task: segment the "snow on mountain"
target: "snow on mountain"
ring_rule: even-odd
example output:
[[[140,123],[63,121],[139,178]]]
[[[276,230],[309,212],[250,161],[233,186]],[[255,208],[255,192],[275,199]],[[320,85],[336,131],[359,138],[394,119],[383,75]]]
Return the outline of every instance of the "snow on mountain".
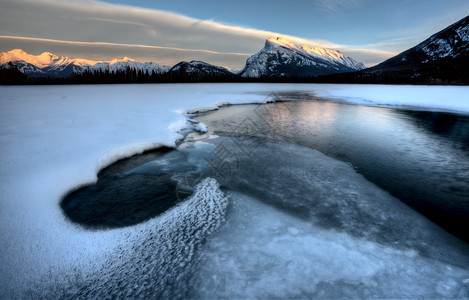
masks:
[[[371,70],[382,70],[386,68],[403,68],[412,66],[416,67],[420,64],[436,63],[440,60],[445,59],[463,59],[469,55],[469,16],[468,16],[435,34],[416,46],[401,53],[370,69]]]
[[[351,58],[343,55],[340,51],[328,49],[316,46],[312,48],[306,45],[302,45],[302,50],[316,57],[328,60],[332,63],[340,63],[353,69],[360,70],[365,68],[362,62],[358,62]]]
[[[171,68],[168,66],[159,65],[153,62],[148,62],[142,63],[127,57],[121,58],[115,58],[110,61],[106,61],[97,63],[92,67],[95,69],[104,70],[108,69],[111,71],[124,71],[130,68],[135,69],[142,70],[149,73],[166,73]]]
[[[355,71],[360,70],[365,68],[363,64],[343,55],[340,51],[317,47],[311,47],[307,45],[302,45],[299,47],[294,43],[278,36],[277,38],[270,38],[266,40],[264,48],[248,59],[244,68],[239,74],[244,77],[278,76],[283,77],[300,76],[313,76]]]
[[[242,69],[237,69],[226,66],[220,66],[223,68],[234,74],[238,74],[241,70]]]
[[[36,56],[29,54],[24,51],[20,49],[15,49],[8,52],[4,52],[0,54],[0,64],[4,64],[9,62],[22,61],[33,65],[37,67],[46,67],[50,65],[53,61],[59,59],[59,57],[49,52],[45,52],[41,54]]]
[[[64,56],[58,56],[48,52],[45,52],[37,56],[29,54],[21,49],[15,49],[0,54],[0,67],[7,67],[10,62],[17,67],[20,71],[29,76],[36,77],[52,76],[53,77],[63,77],[71,75],[73,73],[81,73],[87,70],[95,71],[98,70],[123,71],[130,68],[144,71],[151,74],[156,73],[164,73],[168,71],[170,67],[157,64],[153,62],[148,62],[142,63],[127,57],[121,58],[115,58],[109,61],[98,61],[80,58],[71,58]]]
[[[443,31],[436,34],[428,39],[418,46],[416,50],[419,50],[426,54],[428,60],[435,60],[446,57],[457,57],[463,54],[468,54],[469,50],[469,17],[464,18],[464,19]]]
[[[209,76],[213,77],[226,76],[233,76],[233,73],[226,69],[226,68],[213,65],[200,61],[193,61],[188,62],[184,61],[179,63],[172,67],[169,71],[170,74],[177,74],[179,75],[184,74],[202,76]]]

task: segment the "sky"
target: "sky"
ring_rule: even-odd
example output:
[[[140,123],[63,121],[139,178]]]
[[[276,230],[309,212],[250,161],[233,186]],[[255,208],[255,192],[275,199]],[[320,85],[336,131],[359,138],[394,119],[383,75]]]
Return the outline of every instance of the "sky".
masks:
[[[299,44],[316,45],[338,50],[370,67],[411,47],[469,14],[469,1],[465,0],[300,0],[281,1],[277,0],[264,1],[254,0],[177,0],[154,1],[142,0],[0,0],[0,53],[19,48],[36,55],[46,51],[59,55],[101,60],[127,56],[142,61],[151,61],[171,66],[182,60],[202,60],[213,64],[239,68],[243,67],[247,58],[261,49],[268,37],[282,36]]]

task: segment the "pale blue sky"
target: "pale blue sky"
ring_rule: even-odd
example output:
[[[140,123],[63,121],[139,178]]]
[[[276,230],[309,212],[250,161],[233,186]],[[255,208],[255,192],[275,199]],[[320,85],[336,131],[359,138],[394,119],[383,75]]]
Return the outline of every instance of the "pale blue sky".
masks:
[[[106,2],[138,6],[175,12],[203,20],[209,19],[226,24],[230,24],[282,33],[307,39],[331,41],[338,44],[361,45],[392,42],[398,48],[401,44],[396,39],[410,40],[402,43],[409,46],[423,38],[453,23],[469,14],[469,0],[331,0],[272,0],[268,1],[246,0],[170,0],[160,1],[138,0],[106,0]],[[397,51],[403,49],[392,48]]]
[[[419,43],[426,38],[469,14],[469,0],[428,0],[424,1],[396,0],[389,1],[355,0],[291,0],[287,1],[223,0],[171,0],[159,1],[137,0],[0,0],[0,52],[7,51],[17,47],[33,54],[49,51],[58,55],[99,59],[128,56],[139,60],[171,65],[183,60],[199,59],[215,64],[241,68],[248,57],[261,49],[266,38],[273,36],[282,36],[296,42],[336,49],[370,66],[380,62]]]

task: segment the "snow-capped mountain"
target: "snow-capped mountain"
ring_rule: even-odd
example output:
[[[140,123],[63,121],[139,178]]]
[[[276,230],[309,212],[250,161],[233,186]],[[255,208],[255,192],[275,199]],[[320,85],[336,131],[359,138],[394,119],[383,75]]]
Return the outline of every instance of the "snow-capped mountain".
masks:
[[[266,40],[264,48],[248,59],[244,68],[239,74],[244,77],[267,77],[274,76],[278,77],[307,76],[313,76],[355,71],[360,70],[365,68],[363,64],[343,55],[340,51],[317,47],[310,47],[306,45],[299,46],[281,37],[271,38]]]
[[[58,56],[48,52],[36,56],[28,53],[20,49],[16,49],[0,54],[0,67],[8,67],[10,63],[17,67],[23,73],[31,77],[65,77],[75,73],[81,73],[86,70],[96,71],[98,70],[123,71],[130,68],[146,72],[150,74],[157,73],[166,73],[171,67],[161,65],[151,62],[147,62],[143,63],[126,57],[122,59],[116,58],[109,61],[97,61],[79,58],[71,58],[63,56]]]
[[[393,67],[394,68],[398,67],[415,66],[419,64],[429,64],[444,59],[452,59],[461,58],[469,55],[469,15],[459,21],[437,33],[416,46],[389,59],[368,70],[376,70]]]
[[[201,61],[196,61],[195,60],[188,62],[184,61],[179,63],[174,66],[169,70],[169,74],[178,75],[184,75],[206,77],[230,77],[234,75],[234,74],[225,68],[209,64]]]

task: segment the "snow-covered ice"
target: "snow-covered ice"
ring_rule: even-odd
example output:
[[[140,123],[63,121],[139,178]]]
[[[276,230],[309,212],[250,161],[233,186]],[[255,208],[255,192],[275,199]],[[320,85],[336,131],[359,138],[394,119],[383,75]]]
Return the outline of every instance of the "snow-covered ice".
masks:
[[[427,108],[443,110],[469,112],[469,86],[447,86],[401,85],[355,85],[351,84],[335,85],[317,85],[317,88],[313,88],[316,92],[317,96],[333,98],[344,100],[348,102],[366,105],[403,106],[421,108]]]
[[[0,250],[0,298],[12,296],[21,297],[29,289],[40,291],[40,282],[48,282],[43,278],[62,278],[76,273],[83,277],[94,274],[109,262],[113,265],[120,254],[133,251],[131,247],[143,241],[144,230],[158,230],[161,220],[157,218],[133,227],[107,231],[87,231],[72,224],[66,220],[59,208],[59,201],[65,193],[81,185],[96,181],[97,171],[118,159],[136,154],[159,145],[174,146],[176,139],[181,136],[176,132],[189,124],[181,112],[200,108],[216,108],[218,103],[246,103],[267,102],[269,92],[301,91],[354,102],[358,99],[371,101],[375,104],[410,105],[469,112],[469,87],[430,87],[288,84],[166,84],[162,85],[108,85],[0,87],[0,239],[2,243]],[[206,129],[203,124],[198,124],[201,131]]]

